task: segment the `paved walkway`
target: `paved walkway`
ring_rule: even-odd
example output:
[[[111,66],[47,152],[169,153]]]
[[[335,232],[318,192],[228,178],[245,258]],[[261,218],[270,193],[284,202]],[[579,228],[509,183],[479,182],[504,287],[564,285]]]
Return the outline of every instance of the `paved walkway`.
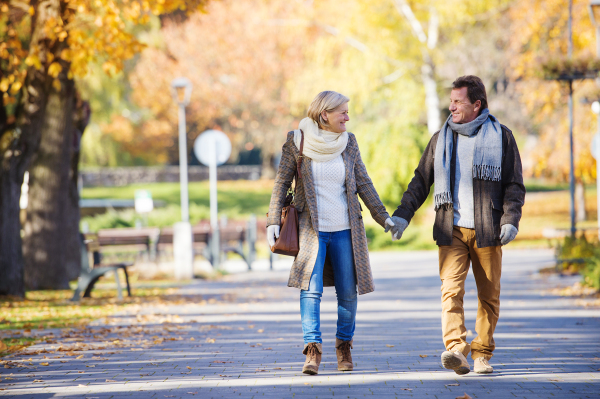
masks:
[[[497,347],[493,361],[495,374],[459,376],[441,367],[440,294],[436,252],[371,254],[377,291],[360,297],[354,348],[355,371],[343,373],[336,371],[334,344],[336,310],[334,289],[326,289],[322,307],[322,325],[324,336],[324,354],[320,375],[311,377],[300,373],[303,362],[298,290],[286,288],[288,261],[278,263],[276,270],[234,274],[219,282],[198,281],[183,290],[185,294],[203,295],[203,300],[156,308],[140,307],[136,313],[102,320],[84,331],[57,332],[55,338],[29,349],[38,353],[8,359],[10,369],[0,369],[0,396],[19,398],[235,398],[399,398],[403,397],[424,398],[600,398],[600,310],[575,306],[575,300],[551,296],[546,290],[559,284],[572,284],[576,279],[543,278],[535,271],[551,262],[550,251],[514,251],[506,250],[502,281],[502,312],[495,336]],[[465,298],[468,329],[473,330],[477,302],[473,277],[469,275]]]

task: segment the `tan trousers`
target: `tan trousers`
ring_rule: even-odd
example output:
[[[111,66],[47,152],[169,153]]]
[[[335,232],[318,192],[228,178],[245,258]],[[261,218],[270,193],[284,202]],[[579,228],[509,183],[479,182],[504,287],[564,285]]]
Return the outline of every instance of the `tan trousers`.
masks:
[[[499,316],[499,305],[502,256],[502,250],[501,246],[478,248],[475,237],[475,230],[454,226],[452,246],[439,246],[439,262],[442,298],[442,326],[443,338],[446,350],[453,351],[460,350],[466,357],[470,351],[473,359],[483,357],[489,360],[495,347],[493,335]],[[469,269],[472,262],[478,295],[478,308],[475,329],[478,335],[470,344],[466,342],[467,331],[465,324],[463,301],[465,280]]]

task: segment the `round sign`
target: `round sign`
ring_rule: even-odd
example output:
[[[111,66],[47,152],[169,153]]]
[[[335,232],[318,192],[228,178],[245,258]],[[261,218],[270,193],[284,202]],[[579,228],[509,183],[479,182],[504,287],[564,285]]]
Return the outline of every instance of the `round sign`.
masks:
[[[214,161],[217,166],[225,163],[230,157],[232,148],[230,140],[223,132],[216,130],[207,130],[199,135],[196,139],[193,147],[194,153],[199,161],[203,164],[209,166]]]

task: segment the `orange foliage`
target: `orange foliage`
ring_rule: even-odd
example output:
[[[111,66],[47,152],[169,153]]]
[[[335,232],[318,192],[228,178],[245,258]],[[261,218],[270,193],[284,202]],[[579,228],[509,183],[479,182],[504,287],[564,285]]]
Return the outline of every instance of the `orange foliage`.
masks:
[[[521,102],[532,119],[539,136],[532,155],[534,159],[533,168],[525,172],[532,176],[544,176],[566,181],[569,175],[569,146],[568,89],[566,84],[539,78],[541,63],[549,59],[567,56],[568,40],[567,26],[568,16],[568,2],[561,0],[523,0],[512,4],[509,13],[511,24],[510,37],[507,52],[509,63],[508,75],[515,83],[521,96]],[[590,143],[597,130],[595,115],[591,114],[590,105],[584,99],[598,91],[593,81],[576,81],[574,85],[574,143],[576,177],[585,182],[594,181],[596,174],[596,166],[590,151]],[[573,0],[573,57],[595,56],[595,31],[588,13],[589,0]]]
[[[290,99],[285,86],[292,76],[300,71],[303,64],[302,45],[310,40],[310,32],[306,26],[287,25],[285,21],[291,15],[302,18],[303,5],[281,0],[262,1],[258,0],[243,1],[225,0],[209,4],[206,14],[195,14],[182,24],[166,22],[162,29],[163,43],[145,50],[130,77],[130,83],[133,90],[132,99],[139,107],[149,110],[152,116],[138,124],[132,123],[136,138],[130,143],[115,136],[132,155],[154,162],[168,158],[171,163],[178,159],[176,143],[178,113],[170,89],[171,80],[182,75],[189,78],[193,84],[190,106],[186,110],[188,133],[188,149],[197,135],[206,129],[215,128],[223,130],[233,140],[234,150],[248,143],[261,148],[268,157],[280,148],[285,134],[294,128],[294,116],[290,116]],[[159,139],[165,146],[152,145],[147,147],[141,144],[144,140],[155,142]]]

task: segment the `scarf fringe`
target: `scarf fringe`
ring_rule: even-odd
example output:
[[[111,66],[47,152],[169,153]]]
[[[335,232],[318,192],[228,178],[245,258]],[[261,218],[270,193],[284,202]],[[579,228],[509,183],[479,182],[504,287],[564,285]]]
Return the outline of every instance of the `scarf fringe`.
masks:
[[[496,167],[488,165],[473,165],[473,178],[481,180],[496,181],[501,181],[501,167]]]
[[[444,193],[437,194],[434,196],[434,200],[435,208],[436,211],[442,207],[447,210],[448,208],[452,206],[452,193],[448,192],[444,192]]]

